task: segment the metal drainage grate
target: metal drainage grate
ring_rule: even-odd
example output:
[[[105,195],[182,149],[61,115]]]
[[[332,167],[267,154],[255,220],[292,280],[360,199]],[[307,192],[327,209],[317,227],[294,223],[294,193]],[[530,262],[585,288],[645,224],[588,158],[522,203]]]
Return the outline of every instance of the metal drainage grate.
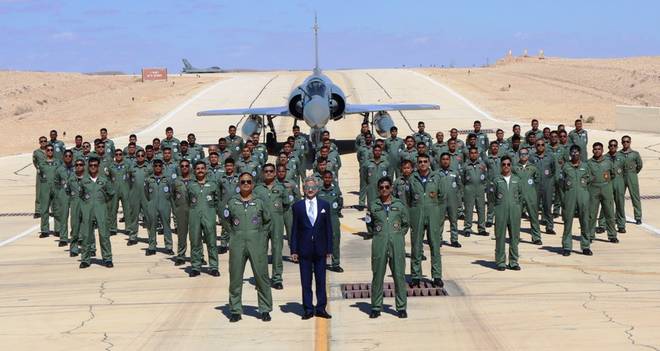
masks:
[[[340,285],[342,297],[345,299],[352,299],[371,298],[371,283],[350,283]],[[423,281],[420,288],[414,287],[416,288],[407,287],[407,296],[411,297],[449,296],[449,295],[444,288],[434,287],[431,282]],[[395,297],[395,287],[393,282],[386,282],[383,286],[384,297]]]
[[[32,212],[18,212],[14,213],[0,213],[0,217],[13,217],[28,216],[32,217],[36,213]]]
[[[474,129],[458,129],[458,133],[461,134],[469,134],[474,132]],[[488,134],[495,134],[496,132],[496,130],[492,129],[481,129],[481,132]]]
[[[641,194],[640,199],[645,200],[651,200],[660,199],[660,195],[642,195]],[[625,199],[630,200],[630,196],[626,196]]]

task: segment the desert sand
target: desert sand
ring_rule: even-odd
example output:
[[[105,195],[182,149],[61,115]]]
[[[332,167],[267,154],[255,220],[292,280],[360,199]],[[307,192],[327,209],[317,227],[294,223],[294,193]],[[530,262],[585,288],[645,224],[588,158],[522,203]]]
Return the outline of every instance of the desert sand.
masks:
[[[155,81],[142,83],[140,77],[126,75],[116,76],[88,75],[76,73],[56,73],[0,71],[0,123],[4,131],[3,136],[0,140],[0,155],[7,155],[32,151],[37,145],[36,141],[40,135],[47,135],[52,128],[58,130],[60,137],[67,145],[71,145],[76,134],[81,134],[86,139],[98,138],[99,128],[107,127],[111,138],[124,135],[143,128],[210,83],[223,79],[223,75],[197,75],[170,76],[168,81]]]
[[[459,68],[449,69],[437,68],[419,69],[419,71],[449,86],[497,118],[521,121],[526,121],[536,117],[543,122],[568,123],[582,115],[586,120],[593,116],[593,121],[588,128],[610,129],[614,127],[615,106],[619,104],[626,105],[660,106],[660,57],[641,57],[617,59],[577,59],[524,57],[511,57],[497,61],[495,65],[483,68]]]

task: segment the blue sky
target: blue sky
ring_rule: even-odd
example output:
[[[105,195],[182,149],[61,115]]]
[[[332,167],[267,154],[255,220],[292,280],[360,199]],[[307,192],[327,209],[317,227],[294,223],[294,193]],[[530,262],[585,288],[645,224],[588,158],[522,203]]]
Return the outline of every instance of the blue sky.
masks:
[[[92,72],[106,70],[137,72],[144,66],[166,67],[173,73],[182,68],[181,58],[186,57],[197,67],[218,65],[224,68],[268,69],[273,68],[308,69],[313,65],[312,27],[314,10],[319,14],[321,67],[329,68],[393,67],[427,65],[464,66],[481,65],[501,57],[510,49],[519,55],[526,47],[531,54],[543,49],[548,56],[579,57],[612,57],[660,55],[660,1],[456,1],[380,1],[362,0],[304,1],[292,0],[270,1],[220,1],[200,0],[178,1],[86,1],[0,0],[0,69]]]

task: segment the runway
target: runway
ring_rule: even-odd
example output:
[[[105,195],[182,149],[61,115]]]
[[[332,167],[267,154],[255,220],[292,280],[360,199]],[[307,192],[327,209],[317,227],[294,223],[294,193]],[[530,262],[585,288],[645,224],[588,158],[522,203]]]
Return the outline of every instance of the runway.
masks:
[[[592,258],[577,254],[567,257],[559,255],[562,225],[555,228],[559,235],[543,235],[544,247],[531,245],[529,233],[523,233],[520,248],[522,272],[492,270],[494,255],[493,228],[490,237],[460,237],[463,248],[442,247],[443,271],[449,296],[408,298],[408,320],[400,320],[391,313],[394,298],[385,298],[386,312],[377,320],[368,319],[370,299],[342,299],[338,290],[342,283],[370,283],[370,242],[358,234],[365,231],[362,212],[346,208],[342,222],[342,263],[345,273],[328,273],[331,321],[302,321],[298,266],[284,262],[284,291],[273,290],[274,308],[270,324],[256,320],[256,291],[248,273],[242,294],[246,312],[242,322],[231,324],[227,321],[228,284],[227,255],[220,255],[220,279],[205,274],[191,279],[164,254],[144,257],[145,243],[126,247],[127,235],[112,236],[115,269],[95,265],[79,271],[77,259],[68,257],[68,251],[57,247],[56,238],[38,239],[38,221],[20,213],[33,212],[35,173],[28,155],[0,158],[0,314],[0,345],[7,350],[98,350],[186,350],[404,350],[427,347],[455,350],[614,350],[639,349],[660,350],[660,229],[659,201],[652,196],[660,194],[660,147],[655,134],[631,133],[633,144],[645,161],[640,178],[642,193],[652,197],[643,201],[645,226],[628,225],[620,244],[610,244],[603,233],[594,241]],[[440,103],[441,111],[413,111],[391,114],[402,136],[423,119],[428,132],[444,131],[447,139],[449,128],[469,129],[477,118],[486,130],[502,128],[509,137],[513,122],[493,117],[457,93],[417,71],[401,69],[326,71],[354,103]],[[143,145],[164,134],[165,126],[173,127],[177,138],[184,140],[188,132],[195,132],[199,143],[215,143],[240,117],[195,117],[197,111],[218,108],[283,105],[292,87],[306,77],[306,72],[229,73],[229,78],[213,84],[138,134],[138,143]],[[357,205],[358,172],[355,154],[342,155],[341,184],[346,206]],[[354,140],[363,119],[358,115],[327,124],[333,138]],[[293,120],[279,117],[274,123],[280,141],[290,134]],[[625,133],[589,130],[590,142],[619,138]],[[128,139],[111,137],[118,146],[124,146]],[[430,273],[430,261],[423,261],[424,273]],[[140,230],[139,236],[146,239],[146,230]],[[529,223],[524,220],[521,228],[529,228]]]

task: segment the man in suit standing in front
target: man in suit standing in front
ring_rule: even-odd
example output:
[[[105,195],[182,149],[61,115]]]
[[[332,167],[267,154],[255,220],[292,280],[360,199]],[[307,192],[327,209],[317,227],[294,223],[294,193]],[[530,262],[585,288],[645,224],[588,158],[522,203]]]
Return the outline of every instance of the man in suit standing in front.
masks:
[[[330,206],[328,202],[316,197],[319,190],[319,185],[314,177],[309,177],[305,180],[303,188],[306,198],[295,203],[292,208],[293,212],[293,221],[291,231],[291,257],[294,262],[299,262],[300,269],[304,311],[303,320],[309,319],[315,315],[322,318],[331,318],[326,309],[327,302],[326,287],[326,260],[332,256],[332,227]],[[314,309],[312,293],[312,273],[316,284],[316,291],[317,305]]]

